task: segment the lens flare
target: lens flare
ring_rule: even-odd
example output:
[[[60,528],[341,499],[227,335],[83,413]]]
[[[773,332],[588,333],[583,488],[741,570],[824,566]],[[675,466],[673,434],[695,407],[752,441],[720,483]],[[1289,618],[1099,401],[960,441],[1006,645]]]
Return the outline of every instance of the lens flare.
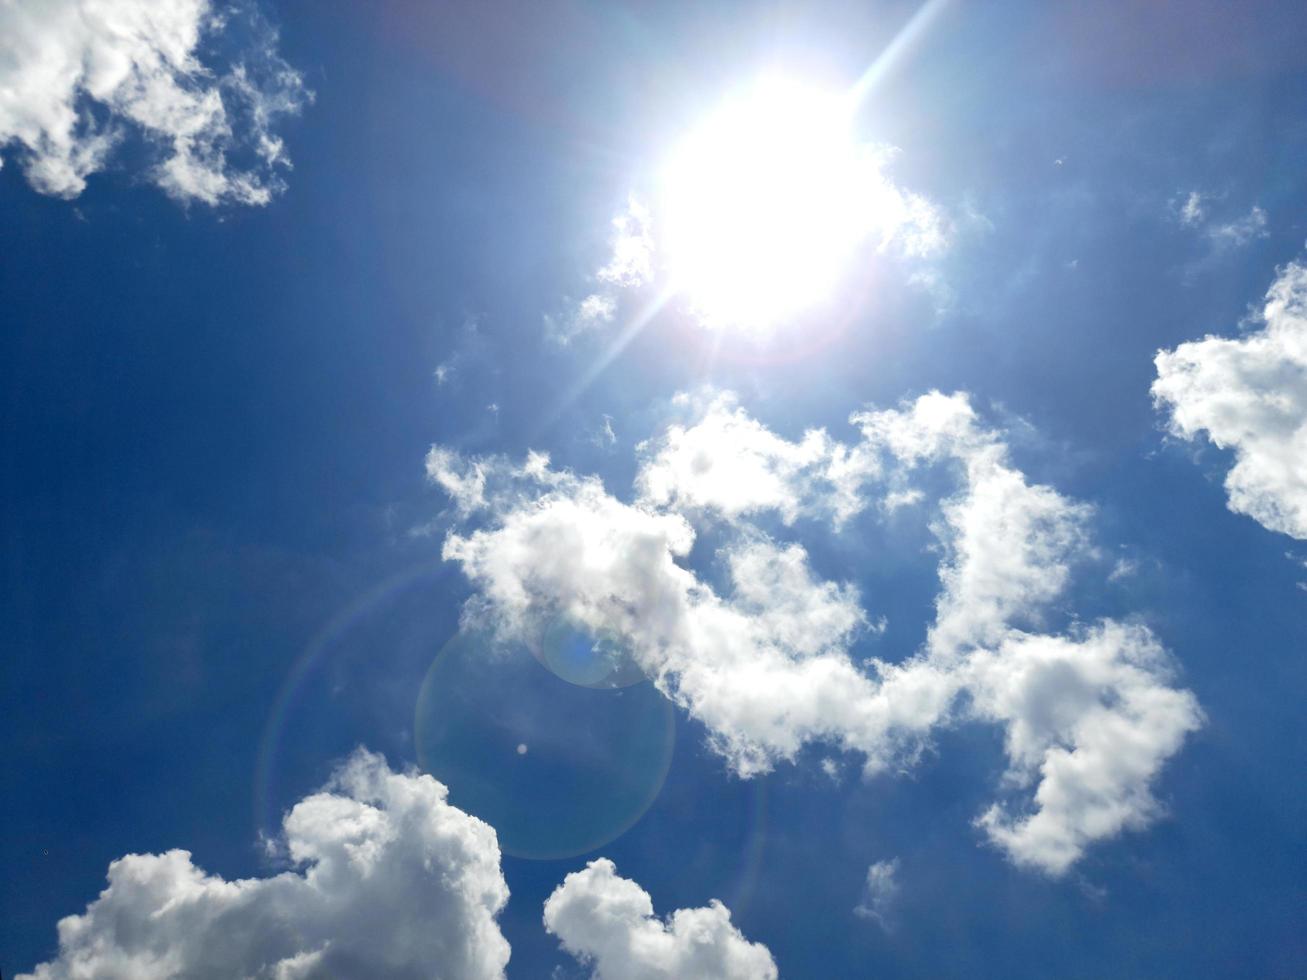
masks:
[[[574,685],[595,688],[612,688],[627,687],[645,680],[645,675],[616,636],[604,634],[595,635],[565,617],[558,617],[545,631],[540,640],[529,647],[536,659],[556,676]]]
[[[421,687],[416,708],[415,741],[419,765],[449,787],[451,803],[493,825],[505,854],[531,859],[558,859],[583,854],[616,839],[642,816],[660,792],[672,759],[675,730],[674,707],[648,680],[624,688],[582,686],[547,670],[523,647],[504,650],[476,634],[460,633],[437,655]],[[580,655],[582,677],[599,677],[592,651]]]
[[[349,742],[329,749],[327,733],[341,728],[340,707],[333,696],[338,687],[350,683],[350,665],[371,662],[385,651],[385,656],[417,656],[419,651],[438,649],[448,632],[421,613],[437,597],[443,562],[428,562],[394,573],[353,598],[334,614],[311,639],[293,663],[275,697],[265,721],[257,753],[253,788],[255,829],[260,833],[274,835],[280,826],[284,808],[304,794],[306,786],[297,782],[297,776],[315,765],[322,766],[333,751],[341,755],[350,748]]]

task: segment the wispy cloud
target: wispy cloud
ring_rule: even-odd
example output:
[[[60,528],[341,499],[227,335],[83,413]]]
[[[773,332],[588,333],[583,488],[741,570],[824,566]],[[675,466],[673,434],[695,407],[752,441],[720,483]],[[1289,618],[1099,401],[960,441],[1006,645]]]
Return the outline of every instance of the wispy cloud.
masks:
[[[595,291],[588,294],[578,303],[566,303],[563,312],[545,316],[546,333],[555,342],[564,346],[581,336],[598,330],[615,320],[623,293],[641,289],[653,281],[655,273],[655,246],[651,231],[649,209],[633,194],[628,200],[625,210],[612,220],[613,231],[610,241],[611,254],[608,261],[594,273]]]
[[[591,434],[590,443],[602,449],[610,449],[617,443],[617,436],[613,426],[613,416],[605,414],[602,418],[602,424]]]
[[[1260,206],[1254,204],[1245,212],[1231,209],[1226,203],[1226,196],[1193,190],[1171,202],[1172,211],[1181,226],[1192,230],[1203,237],[1214,249],[1221,250],[1239,248],[1267,235],[1268,216]]]
[[[900,889],[897,877],[899,863],[897,859],[874,862],[868,869],[861,900],[853,912],[860,917],[876,922],[883,930],[892,931],[895,926],[895,915]]]
[[[0,4],[0,149],[15,150],[31,186],[42,193],[73,199],[84,190],[87,177],[108,167],[115,147],[129,134],[143,139],[155,157],[146,177],[179,203],[263,205],[284,187],[282,174],[291,164],[274,126],[284,116],[296,114],[311,97],[300,75],[276,54],[276,34],[251,9],[217,10],[206,0],[122,0],[109,4],[77,0],[47,0],[37,4]],[[254,18],[254,41],[226,64],[204,63],[198,53],[236,17]]]

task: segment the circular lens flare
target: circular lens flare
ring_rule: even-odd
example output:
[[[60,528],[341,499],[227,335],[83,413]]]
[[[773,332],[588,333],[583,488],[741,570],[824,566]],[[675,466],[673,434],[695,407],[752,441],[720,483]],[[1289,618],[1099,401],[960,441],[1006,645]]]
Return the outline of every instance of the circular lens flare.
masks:
[[[522,647],[506,650],[474,634],[460,633],[436,656],[421,687],[416,707],[415,746],[420,766],[448,786],[452,803],[494,826],[505,854],[532,859],[557,859],[586,853],[619,837],[640,818],[657,797],[671,764],[676,717],[671,702],[647,681],[624,688],[593,688],[570,683],[547,671]]]
[[[556,676],[572,684],[594,688],[610,688],[627,687],[646,679],[644,673],[617,638],[608,634],[594,634],[561,615],[550,624],[539,641],[531,644],[530,649],[535,658]]]

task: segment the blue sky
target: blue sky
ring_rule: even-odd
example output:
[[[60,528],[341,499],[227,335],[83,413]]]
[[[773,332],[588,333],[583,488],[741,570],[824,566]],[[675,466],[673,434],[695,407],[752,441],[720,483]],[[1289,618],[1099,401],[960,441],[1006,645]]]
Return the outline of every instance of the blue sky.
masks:
[[[1302,976],[1304,919],[1302,655],[1307,646],[1307,70],[1299,5],[934,3],[918,4],[387,4],[162,4],[151,21],[133,0],[0,4],[0,269],[4,535],[0,971],[51,977],[189,975],[529,977]],[[687,133],[725,132],[742,97],[788,153],[783,105],[751,87],[763,75],[818,92],[846,93],[877,65],[847,121],[859,168],[847,193],[882,187],[868,215],[762,241],[785,261],[724,300],[718,268],[772,233],[792,188],[778,177],[728,226],[691,225],[695,269],[666,234],[662,162]],[[854,236],[821,295],[804,294],[785,274],[840,233]],[[779,284],[800,300],[764,325],[751,317]],[[209,887],[184,913],[150,916],[195,879]],[[747,161],[707,194],[708,211],[756,171]],[[110,861],[183,848],[192,859],[128,860],[103,898]],[[252,882],[234,905],[218,880]]]

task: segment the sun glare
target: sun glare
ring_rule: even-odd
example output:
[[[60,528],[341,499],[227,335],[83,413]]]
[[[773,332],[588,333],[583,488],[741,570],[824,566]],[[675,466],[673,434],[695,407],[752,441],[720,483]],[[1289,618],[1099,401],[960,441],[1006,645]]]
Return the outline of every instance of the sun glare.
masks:
[[[830,295],[854,251],[873,228],[876,166],[870,149],[852,138],[849,98],[785,80],[768,79],[727,102],[710,115],[679,144],[662,171],[660,206],[665,253],[674,287],[707,325],[768,332]]]

